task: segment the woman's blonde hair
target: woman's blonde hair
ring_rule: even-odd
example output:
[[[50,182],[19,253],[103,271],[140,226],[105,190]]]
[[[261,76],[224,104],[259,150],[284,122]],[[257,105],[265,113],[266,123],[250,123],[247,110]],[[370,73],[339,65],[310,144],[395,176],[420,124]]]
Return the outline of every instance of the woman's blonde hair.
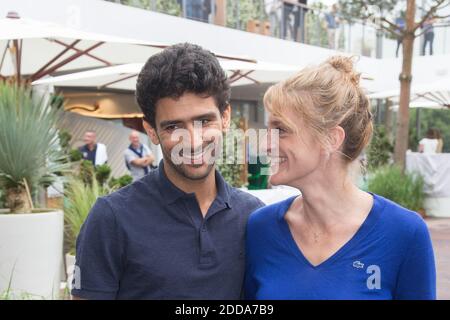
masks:
[[[286,110],[292,110],[304,121],[305,125],[312,129],[314,135],[325,148],[329,142],[328,131],[340,125],[345,130],[345,138],[341,151],[346,161],[350,162],[356,159],[370,140],[373,129],[369,100],[360,85],[360,74],[354,71],[353,64],[353,58],[342,56],[334,56],[317,66],[306,67],[291,78],[270,87],[264,97],[264,104],[269,111],[293,131],[298,133],[298,128],[286,115]]]

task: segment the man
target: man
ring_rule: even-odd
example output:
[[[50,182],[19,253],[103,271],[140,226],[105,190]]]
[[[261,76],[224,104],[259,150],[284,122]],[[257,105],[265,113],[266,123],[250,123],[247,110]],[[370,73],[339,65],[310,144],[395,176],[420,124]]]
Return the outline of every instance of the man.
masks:
[[[338,9],[337,4],[333,4],[330,12],[325,14],[325,18],[327,26],[328,42],[328,48],[331,49],[335,49],[336,45],[336,31],[339,26],[339,20],[337,17],[337,11]]]
[[[138,180],[148,173],[155,159],[147,145],[140,143],[139,133],[133,129],[129,136],[130,144],[128,148],[124,151],[125,163],[134,181]]]
[[[297,4],[297,0],[282,0],[283,14],[282,18],[283,20],[283,34],[282,38],[287,40],[288,33],[288,29],[290,29],[290,33],[291,39],[289,40],[298,41],[297,36],[300,20],[300,14],[299,16],[300,11],[296,4]],[[292,24],[290,15],[293,14],[293,24]]]
[[[433,50],[434,32],[434,28],[433,24],[435,23],[435,19],[429,18],[423,23],[422,27],[424,34],[424,39],[422,49],[422,55],[426,55],[426,49],[428,43],[429,45],[429,54],[433,56]]]
[[[249,194],[229,186],[214,168],[216,146],[221,143],[222,133],[229,127],[231,110],[229,105],[230,89],[226,75],[214,55],[198,46],[190,44],[177,44],[149,58],[137,80],[136,98],[144,114],[144,127],[153,143],[161,145],[163,157],[158,169],[151,172],[143,178],[105,197],[99,198],[89,214],[77,240],[76,261],[73,296],[88,299],[236,299],[241,298],[245,263],[244,244],[246,223],[249,214],[264,204]]]
[[[78,149],[82,154],[83,159],[91,161],[95,166],[101,165],[106,163],[108,159],[107,154],[106,145],[96,142],[96,132],[93,130],[89,130],[85,132],[83,139],[85,145],[84,145]]]

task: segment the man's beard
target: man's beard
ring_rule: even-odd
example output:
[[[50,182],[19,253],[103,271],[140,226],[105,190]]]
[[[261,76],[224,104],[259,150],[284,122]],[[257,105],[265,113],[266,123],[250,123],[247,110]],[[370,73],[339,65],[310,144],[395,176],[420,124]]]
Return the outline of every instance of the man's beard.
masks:
[[[175,171],[179,175],[186,179],[193,180],[202,180],[209,176],[209,175],[214,168],[216,162],[208,163],[205,170],[197,173],[192,173],[186,168],[186,164],[182,163],[180,164],[176,164],[172,161],[170,152],[164,149],[161,143],[161,148],[163,155],[164,159]],[[193,164],[189,166],[192,168],[197,168],[202,167],[205,165],[203,164]]]

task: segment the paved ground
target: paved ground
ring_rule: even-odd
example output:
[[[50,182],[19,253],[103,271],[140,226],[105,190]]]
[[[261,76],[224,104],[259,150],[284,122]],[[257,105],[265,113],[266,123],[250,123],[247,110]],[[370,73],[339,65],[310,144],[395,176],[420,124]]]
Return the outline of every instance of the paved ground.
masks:
[[[425,219],[429,227],[433,243],[435,254],[437,273],[437,295],[438,299],[450,300],[450,219],[432,219]]]

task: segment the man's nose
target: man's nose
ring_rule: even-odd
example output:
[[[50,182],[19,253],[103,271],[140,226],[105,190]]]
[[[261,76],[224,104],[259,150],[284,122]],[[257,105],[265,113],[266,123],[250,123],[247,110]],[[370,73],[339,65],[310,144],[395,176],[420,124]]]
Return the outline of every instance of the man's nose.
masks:
[[[190,144],[191,150],[195,151],[201,148],[203,144],[203,129],[201,123],[201,121],[199,125],[196,121],[192,126],[189,127]]]

